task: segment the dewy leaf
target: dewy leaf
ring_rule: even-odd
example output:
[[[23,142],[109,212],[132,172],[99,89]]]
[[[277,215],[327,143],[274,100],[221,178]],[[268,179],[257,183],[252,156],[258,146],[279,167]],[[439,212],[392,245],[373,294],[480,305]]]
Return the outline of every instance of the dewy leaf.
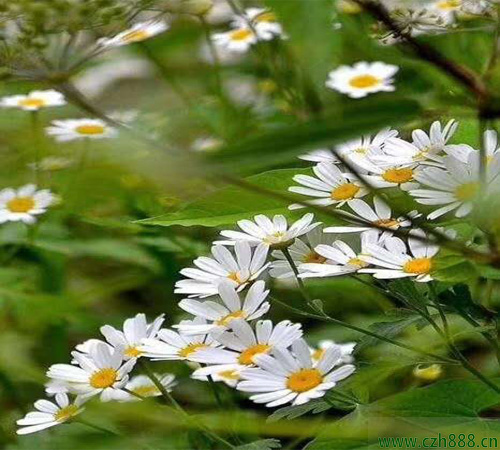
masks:
[[[178,225],[185,226],[208,226],[233,225],[239,220],[245,218],[251,218],[255,215],[260,214],[270,215],[281,214],[291,217],[297,217],[297,212],[293,213],[289,212],[287,202],[258,193],[252,192],[243,188],[230,186],[217,191],[188,204],[181,210],[138,222],[144,224],[166,226]],[[247,178],[249,182],[259,187],[280,193],[286,193],[288,188],[294,184],[293,177],[298,174],[308,174],[310,169],[281,169],[267,172]],[[299,215],[304,214],[299,211]]]
[[[239,143],[231,145],[214,154],[206,157],[208,163],[219,169],[230,169],[232,173],[246,169],[260,169],[294,160],[297,156],[305,151],[317,148],[321,146],[330,146],[367,133],[378,131],[384,127],[401,125],[419,116],[420,112],[420,105],[414,101],[391,97],[390,99],[380,98],[349,101],[344,107],[334,111],[326,111],[322,118],[316,118],[307,122],[284,126],[274,128],[258,136],[243,140]]]

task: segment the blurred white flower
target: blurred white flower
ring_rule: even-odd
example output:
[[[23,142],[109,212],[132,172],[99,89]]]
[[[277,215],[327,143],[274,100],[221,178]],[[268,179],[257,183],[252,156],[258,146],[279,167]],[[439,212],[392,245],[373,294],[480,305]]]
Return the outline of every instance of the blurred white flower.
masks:
[[[56,202],[56,196],[47,189],[39,190],[34,184],[29,184],[17,189],[7,188],[0,191],[0,223],[20,221],[27,224],[33,224],[37,220],[36,216],[40,215],[46,212],[48,208]]]
[[[66,104],[66,100],[62,94],[54,90],[48,90],[44,91],[33,91],[25,95],[21,95],[7,96],[0,99],[0,107],[18,108],[27,111],[37,111],[44,108],[49,107],[61,106]]]
[[[111,38],[103,38],[98,41],[98,45],[105,48],[110,48],[124,46],[132,43],[141,42],[164,32],[170,28],[168,24],[162,21],[151,21],[147,22],[143,22],[135,24],[129,29],[122,32]]]
[[[125,390],[113,392],[113,399],[122,402],[129,402],[140,401],[140,397],[147,398],[161,396],[162,393],[149,377],[145,375],[138,375],[131,378],[124,388]],[[175,380],[175,375],[168,373],[164,374],[155,374],[156,377],[167,391],[167,392],[171,392],[176,383]]]
[[[317,365],[324,357],[328,349],[333,347],[337,347],[340,351],[341,356],[339,362],[344,364],[347,363],[351,363],[355,360],[352,354],[356,345],[355,341],[343,344],[339,344],[332,340],[320,340],[315,348],[310,348],[311,353],[311,357],[314,365]]]
[[[104,121],[100,119],[86,119],[54,120],[50,126],[46,128],[46,133],[60,142],[65,142],[74,140],[89,139],[95,140],[96,139],[111,138],[117,136],[117,130],[109,125]]]
[[[212,39],[215,44],[225,50],[238,53],[246,53],[251,47],[251,46],[258,42],[258,38],[254,32],[254,31],[246,27],[241,27],[226,32],[213,34]]]

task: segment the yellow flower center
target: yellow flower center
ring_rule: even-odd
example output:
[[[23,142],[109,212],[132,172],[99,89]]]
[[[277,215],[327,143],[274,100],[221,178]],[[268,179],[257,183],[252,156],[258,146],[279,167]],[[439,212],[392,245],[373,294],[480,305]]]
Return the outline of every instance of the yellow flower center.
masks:
[[[305,263],[311,263],[322,264],[326,262],[327,260],[328,259],[318,254],[314,251],[312,251],[306,255],[302,260]]]
[[[323,381],[323,377],[320,372],[316,369],[302,369],[294,373],[289,376],[286,384],[288,389],[292,390],[291,391],[299,393],[306,392],[320,385]]]
[[[135,358],[139,357],[142,353],[138,348],[134,346],[129,346],[131,347],[127,347],[124,352],[124,355],[130,358]]]
[[[31,197],[17,197],[7,202],[6,206],[8,210],[14,213],[26,213],[33,209],[35,205],[35,200]]]
[[[380,83],[380,79],[374,76],[369,74],[364,74],[366,75],[359,75],[352,78],[349,82],[350,86],[360,89],[365,89],[370,88],[376,86]]]
[[[239,318],[245,318],[247,314],[246,313],[246,312],[242,310],[238,310],[238,311],[233,312],[222,318],[217,321],[216,322],[217,325],[228,326],[232,320]]]
[[[313,352],[312,357],[313,360],[318,361],[324,356],[326,350],[324,349],[318,348],[320,349],[317,349]]]
[[[89,383],[93,388],[100,389],[104,389],[112,386],[116,381],[118,377],[118,373],[115,369],[111,368],[105,368],[98,371],[94,373],[90,378]]]
[[[73,404],[72,404],[60,409],[59,409],[57,413],[54,416],[55,421],[60,422],[64,422],[71,418],[72,417],[78,414],[79,408],[79,407]]]
[[[257,355],[261,354],[268,353],[271,348],[271,346],[264,344],[258,344],[248,348],[240,354],[238,360],[240,364],[248,365],[252,365],[254,362],[253,358]]]
[[[348,261],[348,265],[354,266],[360,268],[366,267],[369,264],[359,258],[352,258]]]
[[[408,182],[413,180],[413,169],[407,168],[401,168],[399,169],[390,169],[386,171],[382,175],[383,179],[388,182],[400,184]]]
[[[232,272],[226,277],[229,279],[236,282],[236,283],[240,284],[244,282],[245,281],[241,279],[239,274],[236,272]]]
[[[430,382],[435,380],[441,376],[443,371],[441,365],[437,364],[432,364],[427,366],[418,365],[413,371],[414,376],[422,380]]]
[[[231,380],[238,380],[241,378],[240,377],[237,371],[233,370],[225,370],[227,371],[222,371],[218,373],[219,376],[226,379]]]
[[[46,104],[45,100],[38,98],[26,98],[19,101],[19,106],[25,107],[36,108],[40,108],[46,105]]]
[[[187,357],[189,356],[200,349],[208,347],[206,344],[202,343],[192,343],[180,350],[179,349],[178,355],[182,357]]]
[[[341,185],[332,190],[330,197],[334,200],[340,201],[345,200],[353,199],[358,192],[361,188],[355,184],[347,182]]]
[[[390,228],[395,227],[399,225],[399,222],[395,219],[389,218],[391,219],[382,219],[374,221],[373,224],[379,226],[387,228]]]
[[[404,272],[412,274],[428,274],[431,270],[433,266],[433,262],[431,258],[418,258],[407,261],[402,268]]]
[[[143,30],[136,30],[128,33],[124,35],[122,39],[124,42],[131,43],[142,41],[150,37],[149,33],[147,31]]]
[[[439,9],[447,11],[457,9],[461,6],[461,0],[444,0],[442,1],[437,3],[437,6]]]
[[[473,182],[463,184],[456,188],[455,193],[455,197],[459,200],[464,202],[472,199],[477,196],[480,187],[479,183]]]
[[[252,31],[248,29],[243,28],[232,32],[230,35],[230,39],[234,41],[244,41],[248,39],[253,35]]]
[[[152,385],[142,385],[144,386],[139,386],[133,389],[131,391],[140,396],[145,397],[155,396],[160,394],[160,392],[156,386]]]
[[[81,125],[76,128],[76,130],[79,134],[86,135],[99,135],[104,133],[105,129],[105,127],[101,125]]]
[[[277,21],[277,19],[276,15],[272,12],[265,12],[263,13],[258,15],[254,20],[259,23],[272,23]]]

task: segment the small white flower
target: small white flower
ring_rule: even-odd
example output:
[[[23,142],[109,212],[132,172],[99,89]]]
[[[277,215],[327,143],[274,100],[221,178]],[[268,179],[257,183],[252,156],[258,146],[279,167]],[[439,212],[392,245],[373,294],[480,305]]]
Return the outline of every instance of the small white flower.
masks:
[[[241,220],[237,222],[238,226],[244,232],[228,230],[221,231],[221,235],[232,240],[226,241],[221,241],[215,242],[225,245],[233,245],[238,241],[246,241],[253,245],[257,245],[263,243],[271,247],[287,246],[292,244],[294,239],[307,233],[320,224],[319,222],[313,223],[314,215],[310,213],[308,213],[288,227],[287,219],[282,215],[275,215],[272,220],[264,215],[258,215],[254,217],[254,222],[247,220]]]
[[[304,404],[313,399],[322,397],[340,381],[351,375],[355,370],[354,365],[339,365],[342,353],[338,347],[332,347],[327,349],[322,359],[314,367],[309,348],[303,339],[298,339],[292,346],[293,353],[284,349],[274,348],[271,355],[260,355],[256,357],[258,368],[249,368],[242,371],[241,375],[243,379],[237,386],[238,390],[255,393],[249,398],[256,403],[264,403],[269,407],[274,407],[289,403],[296,405]]]
[[[265,301],[269,291],[265,289],[265,283],[262,281],[256,281],[246,293],[244,300],[242,301],[234,286],[228,281],[224,281],[219,284],[219,297],[221,302],[211,300],[207,300],[203,302],[192,299],[184,299],[179,303],[179,307],[192,315],[206,319],[210,323],[206,325],[186,325],[181,323],[175,327],[184,332],[192,334],[208,333],[216,331],[222,331],[231,327],[231,322],[235,319],[240,318],[249,321],[259,318],[269,310],[270,306],[269,302]]]
[[[446,24],[451,24],[456,21],[457,16],[461,11],[463,4],[463,0],[435,0],[425,7],[439,15]]]
[[[3,97],[0,101],[0,107],[12,107],[21,109],[27,111],[36,111],[48,107],[61,106],[66,104],[66,100],[62,94],[54,90],[48,90],[44,91],[33,91],[25,95],[18,95]]]
[[[245,26],[238,28],[236,28],[226,32],[213,34],[212,37],[213,42],[223,50],[238,53],[246,53],[251,47],[258,42],[258,38],[252,29]]]
[[[125,386],[129,379],[128,374],[132,369],[136,361],[134,357],[123,364],[122,351],[119,350],[111,351],[109,345],[102,343],[90,347],[88,355],[77,352],[72,352],[72,355],[78,363],[78,367],[68,364],[55,364],[51,366],[47,372],[48,377],[55,380],[66,382],[71,391],[85,397],[90,397],[99,394],[102,401],[108,401],[113,399],[113,390],[120,390]]]
[[[100,328],[101,333],[112,347],[118,351],[122,351],[124,359],[138,358],[143,355],[139,348],[144,339],[154,339],[158,333],[164,321],[164,314],[159,316],[151,323],[148,325],[145,314],[140,313],[133,318],[125,319],[123,326],[123,331],[116,329],[109,325],[105,325]]]
[[[321,263],[306,263],[299,266],[300,271],[299,278],[310,278],[340,276],[357,272],[369,265],[362,257],[369,254],[369,246],[379,242],[381,238],[379,234],[376,230],[364,231],[360,236],[361,244],[361,250],[359,253],[353,250],[349,245],[342,241],[338,240],[331,245],[320,245],[315,248],[315,252],[325,260]]]
[[[255,30],[257,32],[258,38],[266,41],[283,35],[283,30],[281,25],[277,20],[276,15],[270,10],[262,8],[247,8],[244,13],[244,17],[236,17],[234,23],[237,28],[248,26],[248,22],[251,22],[252,26]]]
[[[341,162],[335,153],[335,150],[327,148],[321,149],[314,150],[302,155],[298,156],[298,158],[307,161],[319,163],[336,164],[340,164]]]
[[[327,260],[313,251],[318,245],[331,242],[331,238],[323,233],[321,228],[317,227],[301,238],[297,238],[294,242],[288,249],[291,256],[297,268],[304,263],[316,263],[321,264]],[[276,260],[271,263],[271,267],[269,273],[273,278],[281,279],[294,277],[294,273],[288,261],[280,250],[276,250],[271,254]]]
[[[118,47],[134,43],[141,42],[164,32],[170,28],[168,24],[162,21],[152,21],[148,22],[144,22],[138,23],[129,29],[122,32],[111,38],[104,38],[99,40],[98,43],[101,47],[107,48]]]
[[[205,349],[197,353],[194,359],[198,362],[209,365],[195,371],[193,377],[197,379],[231,371],[233,375],[239,374],[244,368],[255,365],[255,359],[258,355],[270,353],[274,347],[287,348],[302,336],[301,325],[292,323],[286,320],[274,325],[270,320],[258,321],[255,326],[255,331],[244,319],[236,319],[231,322],[232,333],[227,331],[214,337],[225,348],[213,348]]]
[[[405,217],[393,217],[390,206],[383,200],[379,197],[373,197],[374,208],[364,201],[359,199],[352,200],[348,204],[354,213],[353,214],[342,211],[346,221],[353,223],[351,226],[337,226],[325,228],[324,233],[347,233],[360,232],[374,229],[370,224],[387,228],[386,235],[392,234],[389,230],[395,230],[401,227],[409,227],[412,221]],[[414,218],[418,216],[418,212],[414,211],[408,214],[409,218]],[[369,222],[365,224],[361,222]]]
[[[123,402],[130,402],[139,401],[141,397],[145,398],[161,396],[162,394],[155,384],[152,382],[150,378],[144,375],[138,375],[131,378],[129,382],[125,386],[126,391],[116,391],[113,394],[115,400]],[[155,374],[156,377],[167,391],[167,392],[171,392],[176,383],[175,380],[175,375],[168,373],[162,375],[158,374]],[[133,394],[126,392],[129,391],[133,393]]]
[[[371,162],[379,155],[384,153],[381,149],[380,151],[372,151],[364,163],[363,168],[369,173],[361,176],[368,184],[377,189],[398,187],[405,191],[418,188],[419,184],[416,180],[417,175],[421,169],[417,164],[410,164],[388,165],[380,166]]]
[[[389,65],[382,62],[376,62],[372,63],[364,62],[359,62],[351,66],[341,66],[335,70],[329,73],[329,77],[326,83],[327,87],[345,94],[352,98],[361,98],[373,93],[380,92],[391,92],[395,90],[393,76],[398,72],[399,68],[393,65]]]
[[[17,431],[18,436],[37,432],[61,424],[70,420],[83,411],[81,405],[85,402],[81,397],[77,397],[72,403],[66,393],[58,393],[55,397],[55,403],[44,399],[36,401],[34,405],[36,412],[30,412],[23,418],[17,421],[17,425],[21,427]]]
[[[207,322],[204,318],[198,318],[182,321],[178,324],[179,332],[169,329],[161,329],[155,339],[150,338],[142,340],[142,344],[139,348],[143,355],[155,361],[170,360],[178,360],[193,361],[193,357],[200,351],[207,348],[214,347],[218,345],[212,338],[203,332],[196,334],[188,334],[183,331],[183,328],[193,328],[206,326]]]
[[[17,189],[7,188],[0,191],[0,223],[20,221],[27,224],[32,224],[36,222],[37,216],[46,212],[48,208],[56,202],[56,197],[48,189],[38,190],[35,185],[29,184]]]
[[[266,263],[269,246],[260,243],[253,251],[248,242],[244,241],[237,241],[234,247],[235,256],[225,247],[221,245],[214,245],[211,250],[213,258],[201,257],[195,259],[193,263],[198,268],[190,268],[182,269],[179,273],[191,279],[176,282],[174,293],[187,294],[191,297],[206,297],[218,294],[218,286],[221,281],[228,280],[240,291],[256,279],[266,270],[269,264]]]
[[[332,205],[340,207],[350,200],[368,195],[368,191],[355,175],[348,173],[344,173],[335,165],[324,163],[320,163],[313,168],[315,177],[307,175],[295,175],[292,180],[302,185],[290,187],[288,191],[315,198],[316,199],[303,202],[307,204],[326,207]],[[293,204],[288,207],[292,210],[306,207],[301,204]]]
[[[109,125],[101,119],[70,119],[66,120],[54,120],[51,126],[46,128],[46,133],[49,135],[54,137],[57,141],[62,142],[85,139],[96,139],[111,138],[117,136],[117,130]]]
[[[375,278],[382,279],[386,279],[414,277],[417,282],[428,282],[432,280],[431,272],[435,266],[434,256],[439,252],[439,246],[430,242],[424,242],[411,237],[408,238],[408,243],[409,251],[406,245],[401,239],[394,237],[390,237],[385,240],[382,245],[373,244],[368,246],[367,250],[369,254],[361,257],[366,263],[372,264],[377,267],[364,269],[359,272],[364,273],[372,273]],[[420,230],[415,230],[413,233],[422,237],[426,235]]]
[[[311,353],[311,357],[314,365],[317,365],[324,357],[328,349],[333,347],[337,347],[340,351],[340,356],[339,363],[346,364],[352,363],[354,360],[353,354],[356,343],[351,342],[344,344],[339,344],[332,340],[320,340],[316,348],[310,348]]]
[[[416,198],[416,202],[427,205],[445,205],[426,216],[431,221],[455,209],[455,217],[464,217],[471,212],[480,189],[480,157],[479,152],[470,152],[467,162],[463,162],[451,156],[447,156],[443,158],[444,169],[432,167],[427,168],[420,173],[417,178],[426,188],[409,191],[411,195]],[[486,182],[490,183],[497,179],[500,172],[500,153],[497,153],[487,166]]]

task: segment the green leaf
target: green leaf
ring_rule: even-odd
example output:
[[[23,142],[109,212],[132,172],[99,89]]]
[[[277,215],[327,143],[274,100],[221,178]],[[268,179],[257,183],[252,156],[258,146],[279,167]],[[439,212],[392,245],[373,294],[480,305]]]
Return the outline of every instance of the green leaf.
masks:
[[[262,169],[271,165],[282,164],[292,161],[302,152],[322,146],[330,146],[361,135],[379,130],[388,126],[394,127],[405,123],[419,116],[421,109],[418,103],[409,100],[397,98],[391,96],[391,98],[380,97],[376,99],[367,99],[348,103],[345,107],[326,112],[323,117],[307,122],[284,126],[267,131],[258,136],[252,137],[222,149],[212,156],[207,156],[208,162],[213,164],[214,168],[229,169],[233,173],[242,169]]]
[[[240,219],[251,218],[258,213],[267,215],[282,214],[289,217],[296,217],[298,212],[292,213],[287,209],[288,202],[267,196],[261,193],[254,192],[238,187],[231,186],[224,188],[192,202],[179,211],[157,217],[139,221],[139,223],[150,225],[170,226],[174,225],[189,226],[206,226],[210,227],[224,225],[232,225]],[[309,173],[309,169],[281,169],[267,172],[247,178],[249,182],[255,185],[281,194],[286,193],[288,188],[294,184],[293,179],[295,175]]]
[[[268,418],[268,422],[274,422],[278,421],[282,419],[287,419],[289,420],[294,419],[306,414],[311,413],[316,414],[324,412],[332,408],[334,406],[322,399],[316,399],[318,400],[313,400],[305,404],[296,406],[291,406],[283,407],[273,412]]]
[[[251,443],[235,447],[234,450],[268,450],[281,448],[280,440],[274,439],[263,439],[261,440],[255,441]]]
[[[395,280],[389,283],[388,286],[389,291],[393,292],[396,296],[400,295],[409,303],[415,306],[420,307],[425,306],[427,302],[426,298],[420,290],[419,290],[414,282],[408,279],[398,279],[400,280]]]
[[[436,259],[436,269],[432,273],[433,278],[439,281],[452,283],[463,282],[476,278],[478,274],[477,273],[476,266],[471,262],[459,256],[449,256]]]

